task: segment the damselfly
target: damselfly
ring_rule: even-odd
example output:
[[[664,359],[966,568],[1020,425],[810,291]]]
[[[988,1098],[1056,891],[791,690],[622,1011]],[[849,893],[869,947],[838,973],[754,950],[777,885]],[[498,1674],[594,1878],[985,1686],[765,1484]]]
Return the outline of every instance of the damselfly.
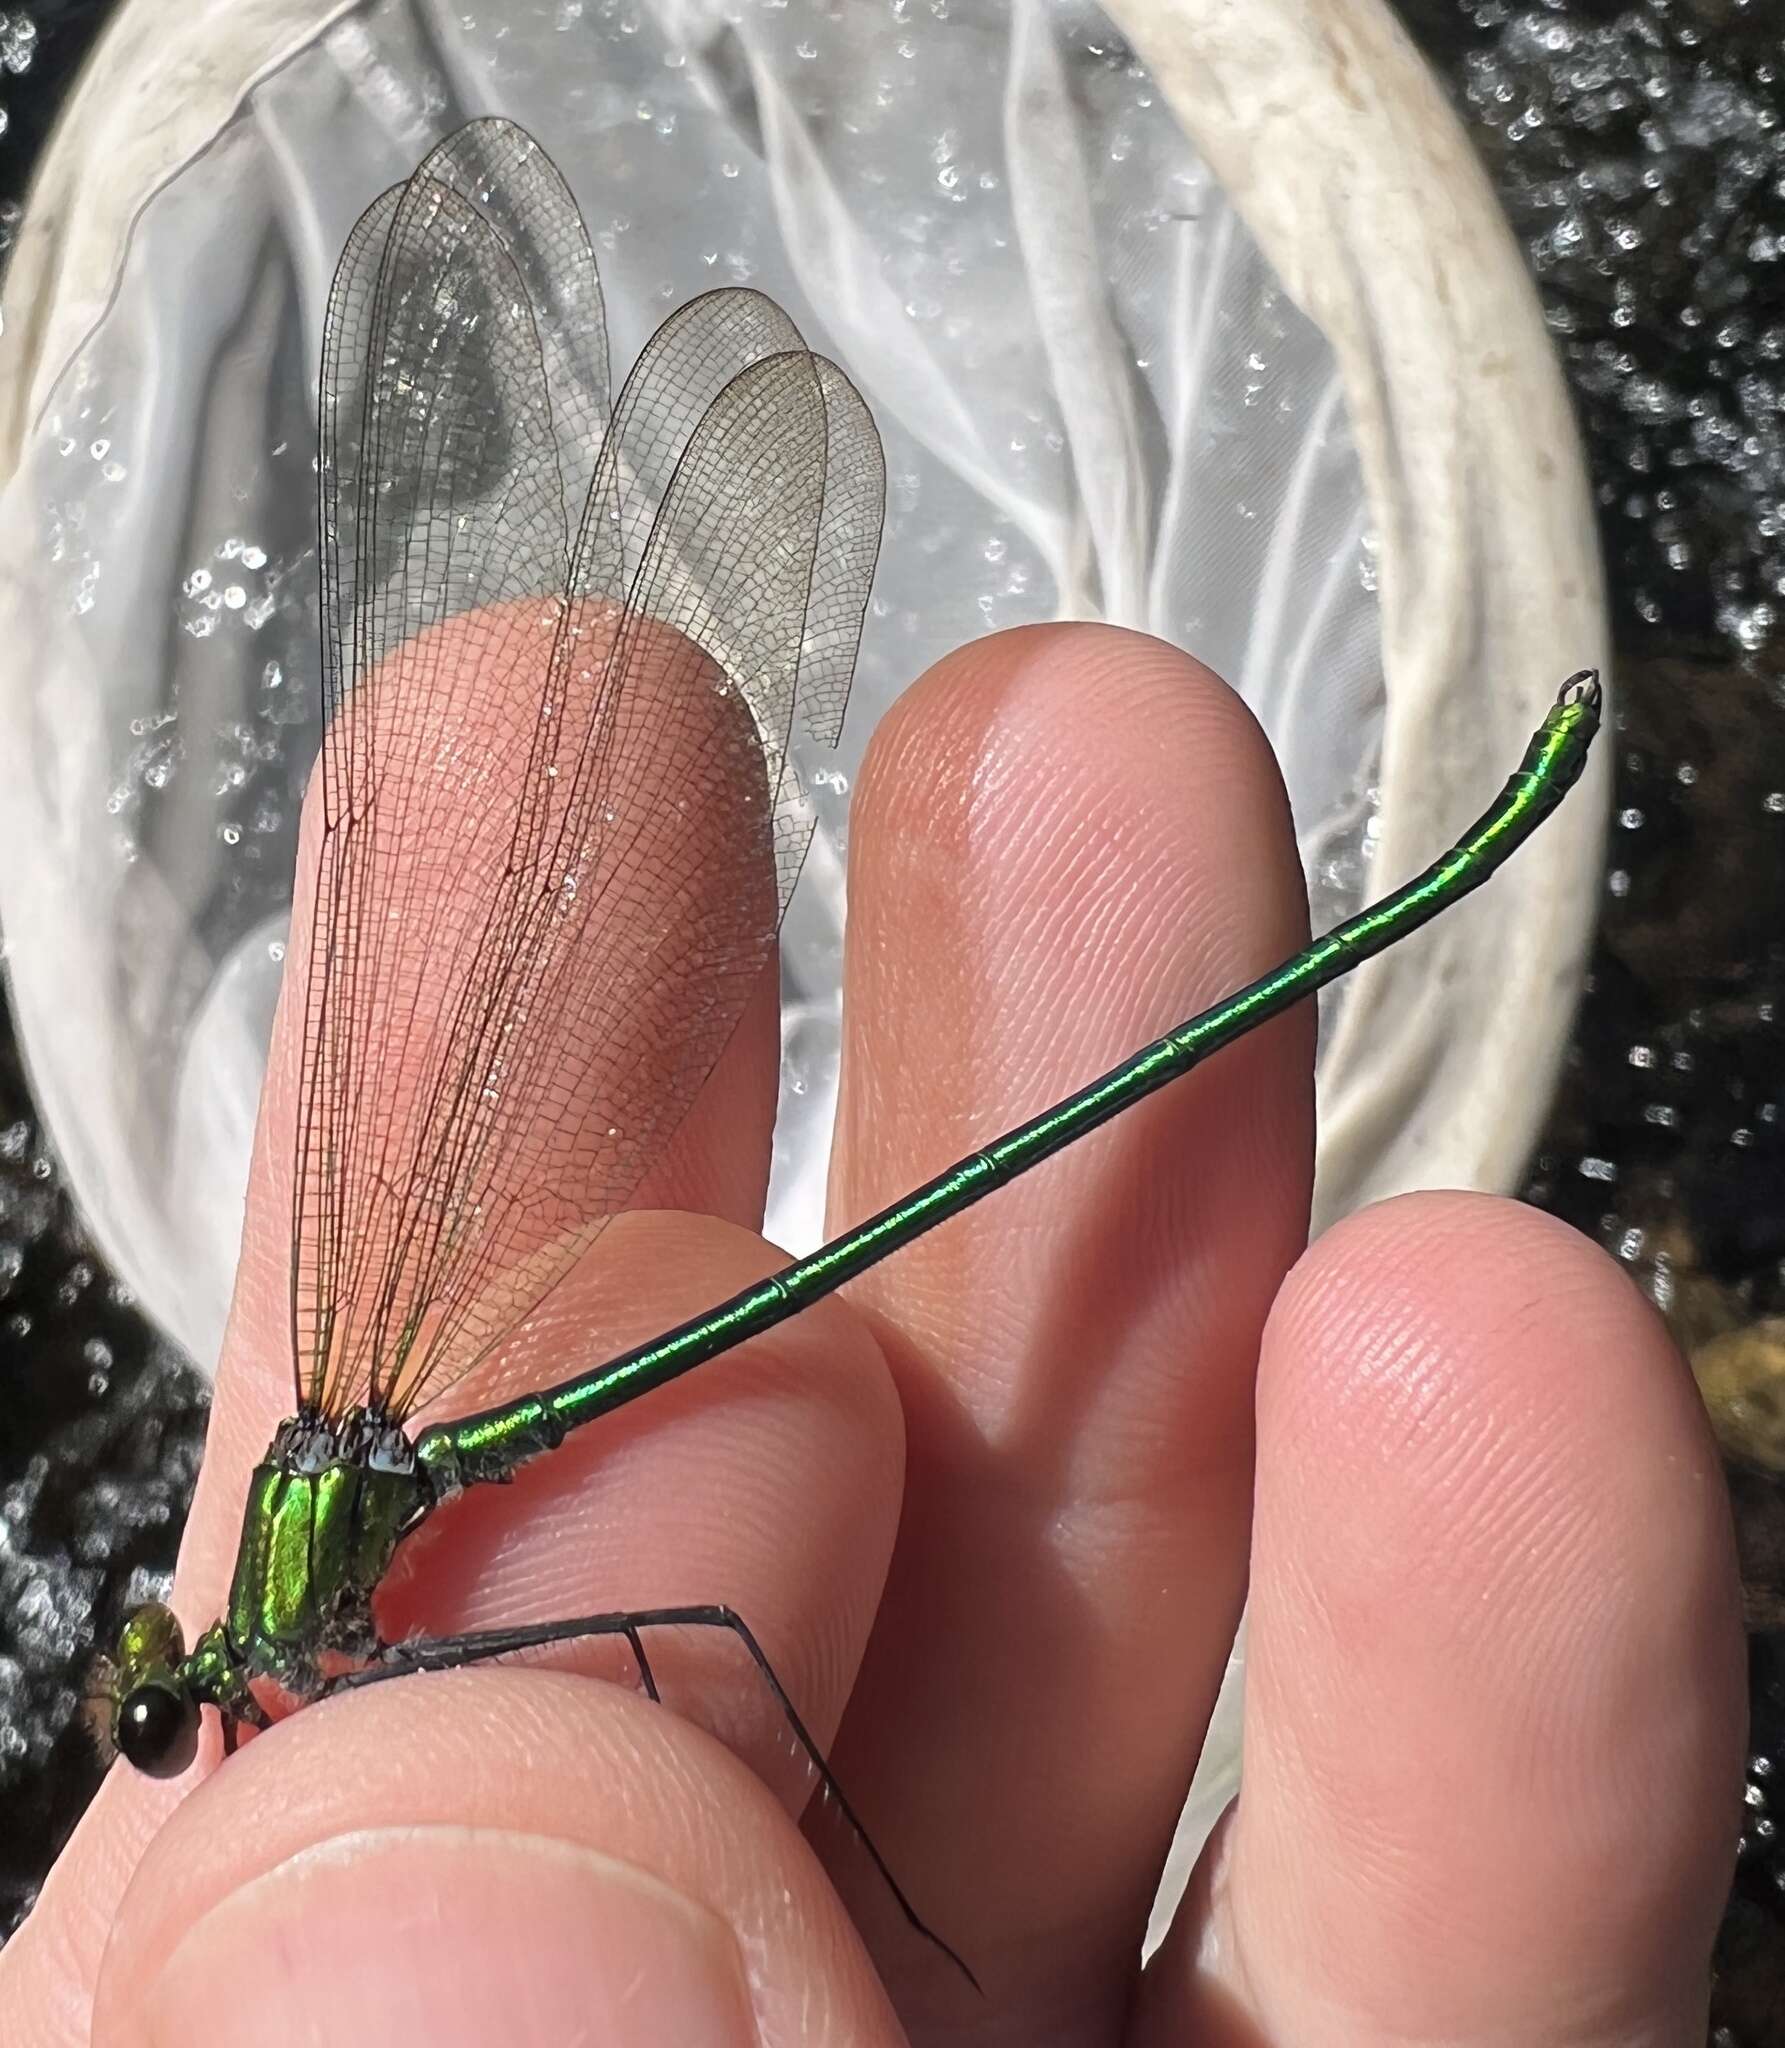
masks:
[[[745,289],[709,292],[663,323],[610,407],[602,301],[591,246],[567,187],[540,148],[510,123],[480,120],[447,140],[360,218],[342,256],[328,308],[320,388],[323,741],[309,823],[316,881],[290,950],[302,983],[302,1069],[292,1189],[291,1336],[296,1405],[253,1476],[228,1611],[188,1649],[168,1607],[145,1605],[126,1624],[104,1691],[110,1738],[138,1769],[172,1777],[193,1762],[204,1706],[235,1731],[342,1690],[581,1637],[620,1636],[658,1698],[644,1637],[665,1626],[728,1629],[754,1662],[823,1783],[860,1828],[745,1621],[721,1605],[608,1613],[440,1639],[383,1641],[372,1602],[400,1544],[464,1488],[500,1481],[580,1427],[769,1329],[1413,930],[1488,878],[1561,800],[1582,769],[1600,710],[1594,674],[1572,677],[1495,804],[1434,867],[1265,976],[815,1252],[668,1332],[551,1388],[412,1432],[411,1421],[521,1324],[659,1162],[765,974],[812,828],[809,769],[837,741],[879,541],[884,475],[878,435],[860,395],[769,299]],[[584,1052],[612,1051],[594,1088],[577,1079]]]

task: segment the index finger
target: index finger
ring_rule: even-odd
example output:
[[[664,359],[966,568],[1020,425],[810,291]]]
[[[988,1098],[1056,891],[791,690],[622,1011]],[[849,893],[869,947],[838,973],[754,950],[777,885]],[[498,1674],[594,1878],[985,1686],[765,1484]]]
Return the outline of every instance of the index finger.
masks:
[[[301,1083],[305,975],[320,836],[313,791],[301,839],[287,975],[274,1029],[244,1216],[242,1253],[200,1478],[181,1552],[173,1601],[191,1637],[224,1610],[250,1473],[292,1403],[291,1271],[292,1157]],[[199,1773],[165,1785],[119,1768],[108,1779],[58,1863],[31,1918],[0,1959],[0,1998],[9,2014],[38,2013],[43,2039],[86,2040],[86,2003],[123,1889],[146,1844]],[[777,1014],[772,965],[694,1110],[640,1193],[640,1200],[703,1210],[748,1226],[761,1217],[777,1069]],[[635,1319],[697,1308],[707,1292],[693,1270],[666,1289],[684,1254],[633,1236],[629,1308],[595,1275],[570,1288],[528,1341],[497,1354],[463,1396],[469,1401],[515,1374],[560,1377],[575,1369],[592,1323],[629,1338],[649,1334]],[[455,737],[481,741],[497,764],[518,757],[501,745],[504,731],[533,709],[526,641],[490,632],[487,618],[475,613],[442,627],[435,653],[445,666],[476,667],[475,730]],[[474,1513],[458,1516],[459,1536],[435,1561],[445,1592],[436,1621],[463,1624],[485,1603],[512,1601],[519,1581],[541,1598],[539,1565],[510,1547],[492,1570],[488,1526]],[[383,856],[426,873],[450,917],[469,918],[479,911],[463,834],[393,842]],[[443,734],[407,716],[403,695],[370,688],[367,713],[385,720],[398,771],[418,775]],[[609,1042],[565,1049],[563,1082],[549,1113],[569,1115],[617,1057],[636,1056],[637,1046]],[[425,989],[440,925],[419,923],[395,933],[391,975]],[[847,1437],[888,1436],[878,1395],[850,1383],[831,1428]],[[534,1489],[541,1517],[578,1496],[589,1477],[587,1457],[568,1461],[552,1487]],[[574,1611],[573,1582],[616,1560],[616,1546],[587,1542],[581,1564],[545,1577]],[[599,979],[610,967],[598,939],[575,965],[578,975]],[[639,1548],[651,1542],[650,1515],[622,1519]],[[665,748],[651,771],[671,778],[687,765]],[[725,830],[722,806],[695,816],[694,830]],[[722,1255],[725,1280],[741,1255],[753,1266],[767,1260],[733,1250]],[[853,1400],[872,1426],[838,1420]],[[390,1102],[366,1101],[366,1118],[389,1117]],[[647,896],[659,881],[647,868],[634,882]],[[485,829],[499,829],[499,807],[489,808]],[[701,906],[682,903],[673,914],[697,914]]]

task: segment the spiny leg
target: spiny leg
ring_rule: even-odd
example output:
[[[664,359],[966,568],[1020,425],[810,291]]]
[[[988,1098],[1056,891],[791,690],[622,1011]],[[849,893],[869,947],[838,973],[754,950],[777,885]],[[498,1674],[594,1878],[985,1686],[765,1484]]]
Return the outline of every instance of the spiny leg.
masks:
[[[920,1917],[875,1845],[750,1628],[734,1610],[718,1603],[609,1613],[448,1637],[423,1638],[383,1647],[374,1665],[330,1679],[323,1696],[422,1672],[453,1669],[539,1647],[587,1637],[618,1635],[626,1639],[637,1661],[645,1692],[655,1702],[661,1697],[642,1640],[643,1630],[675,1627],[705,1627],[726,1630],[742,1644],[768,1688],[820,1784],[871,1861],[911,1928],[941,1952],[978,1991],[978,1980],[959,1954]]]

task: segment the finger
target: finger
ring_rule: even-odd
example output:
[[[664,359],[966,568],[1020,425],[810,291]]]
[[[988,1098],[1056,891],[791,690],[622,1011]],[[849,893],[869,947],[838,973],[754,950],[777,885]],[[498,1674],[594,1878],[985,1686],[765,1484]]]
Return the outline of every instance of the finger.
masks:
[[[191,1637],[223,1611],[250,1472],[292,1404],[291,1169],[298,1109],[310,914],[319,850],[320,816],[315,792],[306,805],[286,984],[276,1022],[247,1198],[241,1263],[207,1439],[206,1459],[182,1547],[174,1599]],[[0,1983],[20,1986],[18,2010],[66,2014],[70,2040],[83,2039],[89,1992],[120,1888],[149,1838],[193,1780],[163,1786],[122,1768],[113,1772],[61,1858],[29,1923],[0,1962]],[[637,1198],[711,1210],[745,1223],[759,1220],[772,1120],[778,1043],[772,971],[757,990],[701,1099]],[[473,615],[443,626],[431,642],[442,673],[473,681],[465,727],[453,736],[413,716],[412,692],[368,687],[365,701],[387,722],[388,774],[424,776],[449,736],[511,765],[525,750],[502,744],[503,731],[534,706],[536,652]],[[503,825],[499,805],[481,811],[475,829],[389,836],[380,848],[388,890],[399,898],[426,877],[439,899],[439,918],[399,923],[382,968],[392,987],[414,989],[418,1002],[442,1002],[443,937],[488,906],[474,885],[481,842]],[[582,1327],[562,1314],[517,1354],[492,1360],[481,1384],[499,1388],[505,1370],[530,1368],[557,1379],[594,1361],[590,1346],[651,1333],[626,1319],[603,1282],[583,1277],[558,1303],[613,1318]],[[638,1054],[622,1033],[614,1042],[566,1043],[556,1117],[571,1118],[615,1062]],[[707,1303],[697,1264],[682,1266],[669,1245],[641,1254],[639,1304],[645,1313],[670,1300],[689,1312]],[[813,1664],[851,1668],[863,1594]],[[535,1585],[537,1596],[592,1606],[582,1572],[562,1572]],[[457,1553],[460,1581],[491,1538],[491,1520],[468,1514]],[[719,1254],[713,1294],[727,1272],[755,1278],[765,1253],[734,1244]],[[596,987],[610,968],[599,927],[576,964],[580,982]],[[505,1598],[528,1569],[519,1550],[487,1585],[488,1601]],[[576,1485],[561,1485],[559,1535],[567,1542],[592,1536],[563,1518],[590,1472],[585,1458]],[[646,1545],[592,1544],[589,1554],[621,1570],[634,1566]],[[670,888],[670,869],[646,862],[637,881]],[[654,770],[673,782],[680,771],[676,748],[666,747]],[[388,1120],[392,1104],[368,1089],[363,1114]],[[813,1707],[836,1691],[835,1677],[813,1676]],[[724,830],[723,803],[700,817],[701,829]],[[878,1583],[870,1532],[864,1576]],[[873,1428],[886,1433],[888,1408],[880,1403]],[[574,1006],[576,988],[559,989],[559,1002]],[[809,1612],[796,1588],[788,1611]],[[680,902],[680,915],[698,916],[701,905]],[[756,1611],[772,1639],[775,1616]],[[656,1526],[640,1511],[631,1529]],[[700,1597],[724,1597],[716,1581]],[[682,731],[683,752],[699,734]],[[441,1569],[455,1569],[449,1545]]]
[[[1742,1646],[1730,1526],[1718,1462],[1690,1379],[1654,1313],[1596,1248],[1538,1212],[1474,1196],[1418,1196],[1378,1207],[1327,1234],[1295,1271],[1269,1324],[1259,1379],[1260,1454],[1242,1795],[1217,1864],[1202,1875],[1214,1902],[1149,1976],[1154,2043],[1199,2034],[1208,1999],[1232,1999],[1274,2041],[1594,2044],[1703,2042],[1710,1945],[1732,1866],[1740,1781]]]
[[[1149,1903],[1242,1602],[1251,1479],[1251,1383],[1258,1333],[1280,1276],[1305,1239],[1311,1156],[1310,1013],[1261,1032],[878,1268],[850,1293],[880,1335],[906,1403],[908,1494],[889,1591],[842,1737],[838,1763],[887,1822],[888,1843],[1024,2029],[1122,2009]],[[1305,931],[1300,875],[1274,761],[1250,714],[1206,668],[1160,642],[1107,629],[1076,627],[1000,635],[945,661],[909,693],[876,736],[853,814],[843,1077],[832,1215],[855,1219],[1078,1086],[1293,950]]]
[[[708,1738],[616,1690],[534,1673],[467,1672],[383,1686],[299,1716],[245,1752],[186,1803],[152,1846],[121,1908],[96,2007],[95,2048],[183,2048],[251,2036],[262,2048],[506,2042],[518,2048],[580,2040],[685,2048],[769,2048],[826,2042],[895,2048],[898,2028],[841,1908],[798,1834],[751,1775]]]
[[[373,723],[380,780],[376,851],[366,882],[334,874],[360,924],[381,930],[352,985],[332,990],[362,1046],[348,1072],[354,1145],[400,1162],[422,1128],[419,1107],[441,1047],[463,1032],[451,1022],[507,863],[547,648],[529,625],[538,609],[517,604],[466,615],[428,635],[426,676],[407,674],[408,648],[341,713]],[[647,640],[628,667],[629,721],[662,732],[625,800],[644,822],[624,844],[623,872],[588,877],[596,908],[533,1003],[548,1005],[556,1032],[549,1087],[530,1106],[529,1136],[496,1148],[489,1202],[506,1212],[491,1228],[508,1267],[557,1262],[567,1200],[525,1206],[539,1190],[502,1179],[503,1159],[552,1158],[560,1185],[575,1187],[576,1134],[617,1098],[643,1106],[644,1076],[673,1080],[678,1012],[721,995],[692,985],[683,951],[661,945],[665,977],[627,1018],[612,1016],[611,987],[637,988],[641,929],[717,926],[738,914],[730,893],[773,890],[772,852],[737,822],[762,809],[744,773],[729,773],[731,728],[744,713],[735,697],[698,689]],[[246,1480],[293,1401],[293,1187],[309,1016],[319,999],[311,968],[323,821],[318,786],[307,797],[295,888],[292,945],[269,1057],[234,1300],[201,1478],[180,1566],[178,1597],[214,1614],[229,1583]],[[693,1112],[633,1198],[760,1222],[772,1124],[779,1041],[773,980],[764,977]],[[473,1408],[506,1380],[501,1355],[455,1392],[454,1406]],[[724,904],[693,897],[689,873],[725,892]],[[368,1201],[365,1169],[335,1196]],[[324,1167],[312,1164],[305,1208],[313,1212]],[[467,764],[441,794],[441,761]],[[376,1260],[360,1259],[368,1293],[376,1290]],[[372,1230],[372,1218],[353,1213],[350,1228]],[[499,1293],[507,1273],[492,1270],[484,1278]],[[601,1209],[591,1175],[589,1217]],[[387,1039],[402,1052],[374,1057]]]

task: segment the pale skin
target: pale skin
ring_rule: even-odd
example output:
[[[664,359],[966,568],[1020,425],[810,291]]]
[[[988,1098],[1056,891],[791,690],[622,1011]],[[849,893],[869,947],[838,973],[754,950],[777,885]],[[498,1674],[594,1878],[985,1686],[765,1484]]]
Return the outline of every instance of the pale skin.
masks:
[[[1709,1951],[1733,1856],[1743,1727],[1741,1637],[1727,1503],[1691,1381],[1655,1315],[1608,1258],[1541,1214],[1480,1196],[1422,1194],[1357,1215],[1304,1252],[1312,1142],[1312,1016],[1304,1008],[762,1340],[576,1438],[517,1483],[457,1502],[399,1560],[386,1626],[455,1630],[632,1605],[725,1600],[752,1623],[914,1901],[981,1976],[980,2000],[904,1927],[835,1819],[793,1824],[808,1783],[733,1643],[689,1634],[653,1646],[667,1709],[641,1699],[617,1645],[378,1687],[303,1711],[219,1768],[213,1716],[195,1769],[168,1786],[116,1767],[0,1968],[6,2039],[39,2048],[615,2042],[723,2047],[990,2041],[1095,2048],[1701,2043]],[[844,1066],[831,1220],[853,1220],[1295,948],[1306,921],[1286,807],[1269,749],[1236,698],[1187,656],[1129,634],[1057,627],[982,641],[931,671],[882,725],[854,798]],[[724,1295],[778,1262],[757,1234],[773,1096],[774,1018],[754,1008],[648,1197],[583,1260],[534,1332],[459,1396],[467,1403],[557,1378]],[[283,1021],[234,1318],[175,1598],[189,1629],[222,1605],[248,1472],[289,1403],[278,1122],[296,1054]],[[1166,1947],[1142,1975],[1139,1943],[1160,1865],[1247,1591],[1252,1608],[1246,1782]]]

